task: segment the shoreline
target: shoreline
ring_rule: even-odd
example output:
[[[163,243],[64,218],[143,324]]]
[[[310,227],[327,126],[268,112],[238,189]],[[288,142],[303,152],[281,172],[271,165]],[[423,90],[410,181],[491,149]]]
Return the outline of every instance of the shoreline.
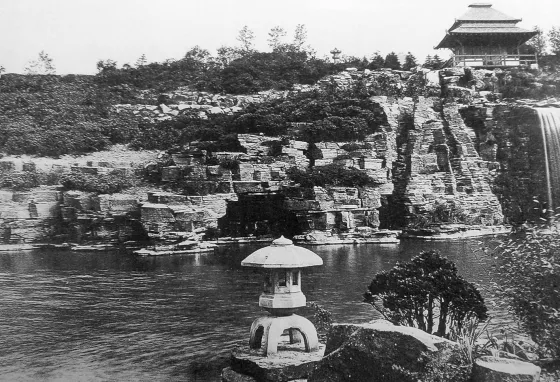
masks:
[[[243,237],[236,238],[223,238],[211,241],[199,242],[204,245],[196,248],[172,248],[172,246],[163,246],[159,249],[147,246],[142,248],[142,243],[133,243],[129,246],[103,243],[99,244],[80,245],[75,243],[65,243],[61,244],[43,243],[0,244],[0,252],[12,252],[42,249],[62,249],[76,252],[95,251],[109,251],[124,247],[139,256],[163,256],[181,254],[197,254],[213,252],[218,246],[246,244],[267,244],[272,242],[275,238]],[[294,241],[297,245],[310,246],[335,245],[353,245],[368,244],[391,245],[399,244],[403,240],[440,241],[470,239],[479,237],[505,235],[511,232],[511,228],[506,226],[494,226],[492,227],[480,228],[450,233],[436,233],[432,235],[419,235],[408,232],[398,231],[383,231],[383,236],[373,237],[354,237],[346,238],[337,236],[319,240],[309,240],[295,239]]]

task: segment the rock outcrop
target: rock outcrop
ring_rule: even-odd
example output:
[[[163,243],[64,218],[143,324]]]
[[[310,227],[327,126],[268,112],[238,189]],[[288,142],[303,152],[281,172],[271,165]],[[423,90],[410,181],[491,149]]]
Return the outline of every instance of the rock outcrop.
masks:
[[[538,382],[540,377],[541,368],[530,363],[512,359],[500,358],[488,356],[483,356],[475,360],[472,372],[472,382],[479,382]]]
[[[495,101],[490,95],[503,73],[456,68],[431,71],[418,68],[413,72],[348,70],[326,78],[311,86],[298,86],[289,91],[269,91],[247,96],[220,95],[181,89],[164,95],[156,105],[155,99],[146,99],[146,105],[116,105],[115,110],[151,120],[174,119],[184,115],[190,118],[206,118],[214,114],[238,113],[249,105],[275,99],[285,99],[304,92],[365,91],[375,95],[365,101],[376,131],[359,141],[304,141],[299,131],[311,124],[304,122],[290,122],[284,136],[268,136],[261,134],[236,134],[236,152],[211,152],[207,142],[191,142],[181,149],[169,152],[167,163],[138,164],[91,161],[61,168],[56,171],[95,176],[118,172],[126,176],[140,176],[140,172],[157,173],[162,184],[146,187],[141,195],[126,191],[106,209],[92,199],[91,208],[73,207],[61,196],[55,209],[50,210],[51,223],[40,223],[31,215],[46,213],[43,205],[11,200],[10,190],[5,189],[0,225],[5,242],[16,242],[21,235],[18,230],[39,229],[24,240],[39,241],[61,234],[45,228],[56,220],[65,222],[70,239],[99,237],[123,240],[133,236],[116,232],[111,226],[124,221],[155,240],[200,240],[207,229],[217,229],[222,236],[257,236],[287,233],[301,240],[317,243],[379,241],[396,239],[385,229],[406,230],[405,234],[434,237],[474,230],[485,232],[505,221],[522,221],[536,211],[531,192],[542,188],[541,144],[536,116],[531,107],[540,105],[519,101],[513,105]],[[365,174],[373,181],[365,187],[306,187],[293,183],[287,174],[293,168],[301,170],[332,165]],[[188,195],[173,203],[148,201],[148,191],[158,194],[163,189]],[[0,161],[2,172],[31,173],[33,166]],[[118,203],[128,206],[128,211],[114,211]],[[101,219],[107,227],[94,231]],[[465,99],[466,91],[474,98]],[[550,99],[546,105],[556,105]]]
[[[470,375],[470,370],[461,366],[461,354],[457,344],[442,338],[428,334],[416,328],[395,326],[386,321],[381,320],[359,325],[335,324],[329,332],[325,356],[317,365],[308,380],[312,382],[347,381],[411,381],[467,381]]]

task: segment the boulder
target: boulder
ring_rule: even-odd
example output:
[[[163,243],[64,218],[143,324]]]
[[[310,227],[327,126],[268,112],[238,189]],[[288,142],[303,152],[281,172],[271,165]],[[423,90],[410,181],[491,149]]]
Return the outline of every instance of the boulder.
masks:
[[[209,109],[209,113],[214,114],[223,114],[224,112],[224,110],[220,107],[211,107],[213,108]]]
[[[472,382],[535,382],[539,381],[541,368],[530,363],[518,360],[494,357],[490,356],[483,356],[475,360],[472,372]]]
[[[391,325],[388,321],[379,320],[364,324],[335,324],[329,332],[326,348],[325,356],[318,364],[308,379],[309,382],[352,381],[398,381],[402,382],[431,381],[467,381],[470,375],[470,370],[461,363],[462,356],[458,345],[446,339],[432,335],[415,328]]]
[[[465,70],[463,67],[459,67],[455,66],[456,67],[451,67],[442,69],[443,75],[446,76],[459,76],[461,77],[465,75]]]
[[[447,93],[449,97],[452,97],[464,103],[467,103],[472,102],[473,98],[473,91],[470,89],[462,87],[451,85],[447,87]]]
[[[231,367],[229,367],[222,370],[221,378],[222,382],[257,382],[257,379],[256,379],[251,376],[246,375],[241,373],[239,373],[231,369]]]
[[[159,106],[161,110],[162,113],[167,114],[171,113],[172,110],[168,106],[164,104],[160,104]]]
[[[233,350],[231,357],[231,371],[223,372],[222,377],[224,379],[224,374],[238,378],[245,376],[251,377],[260,382],[277,382],[292,381],[306,378],[321,359],[325,349],[324,345],[320,344],[318,349],[311,352],[304,352],[300,344],[289,344],[285,341],[278,344],[280,350],[272,356],[262,357],[260,349],[250,349],[246,347],[240,347]],[[248,382],[252,380],[251,379],[231,379],[225,381]]]

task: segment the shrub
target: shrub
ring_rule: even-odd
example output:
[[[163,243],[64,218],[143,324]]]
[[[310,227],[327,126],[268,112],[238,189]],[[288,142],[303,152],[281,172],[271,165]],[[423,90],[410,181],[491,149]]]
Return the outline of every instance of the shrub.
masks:
[[[497,273],[505,295],[510,301],[514,313],[519,319],[523,330],[530,335],[533,341],[541,347],[541,352],[555,358],[560,357],[560,234],[557,225],[549,227],[525,227],[523,231],[515,234],[496,249],[495,254],[498,262]]]
[[[7,153],[12,154],[33,154],[47,156],[59,156],[64,154],[79,153],[101,150],[107,147],[109,143],[107,138],[103,134],[99,125],[94,123],[85,122],[80,123],[76,126],[58,126],[50,128],[46,128],[33,124],[15,123],[11,123],[1,127],[0,132],[3,136],[0,140],[0,144]]]
[[[328,332],[332,326],[333,322],[332,313],[326,309],[322,306],[314,302],[307,302],[307,306],[313,309],[313,322],[317,330],[321,342],[326,341]]]
[[[379,273],[375,276],[364,295],[365,301],[369,303],[387,319],[397,325],[411,326],[444,337],[448,336],[448,329],[458,333],[465,324],[472,319],[485,320],[487,316],[487,310],[482,297],[474,285],[468,282],[457,274],[457,269],[454,263],[443,257],[436,251],[425,251],[408,262],[399,263],[390,270]]]
[[[106,194],[117,193],[122,191],[135,185],[135,180],[133,177],[125,175],[114,170],[112,173],[100,175],[94,175],[79,173],[74,173],[62,176],[61,183],[66,189],[73,190],[101,193]]]
[[[346,168],[336,164],[330,164],[332,165],[317,166],[310,170],[302,170],[295,167],[288,169],[286,173],[289,179],[294,182],[299,184],[303,187],[312,187],[316,186],[323,187],[329,185],[333,186],[356,187],[362,187],[374,184],[373,179],[363,172],[354,168]]]
[[[23,172],[7,172],[0,174],[0,187],[9,188],[13,190],[26,190],[44,185],[58,185],[62,174],[54,171],[50,172],[34,171],[35,172],[28,171]]]
[[[219,164],[222,168],[230,170],[234,173],[238,172],[239,170],[239,165],[240,163],[238,159],[234,159],[224,158],[219,161]]]
[[[372,149],[373,147],[370,143],[366,142],[353,142],[346,144],[341,147],[343,149],[350,152],[365,149]]]

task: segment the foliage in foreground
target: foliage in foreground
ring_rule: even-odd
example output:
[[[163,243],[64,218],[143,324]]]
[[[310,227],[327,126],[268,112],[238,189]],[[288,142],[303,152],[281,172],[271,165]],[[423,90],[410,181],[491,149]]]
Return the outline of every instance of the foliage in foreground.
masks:
[[[382,314],[384,318],[398,325],[411,326],[447,338],[450,329],[456,333],[460,332],[465,324],[474,319],[481,321],[487,319],[487,310],[482,297],[476,287],[457,274],[457,269],[454,263],[443,257],[436,251],[425,251],[408,262],[399,263],[389,271],[380,272],[375,276],[364,295],[366,301]]]
[[[510,299],[513,311],[520,321],[522,329],[531,336],[532,340],[541,347],[542,355],[547,355],[556,358],[560,358],[560,233],[557,225],[550,227],[526,227],[524,231],[516,234],[497,248],[497,254],[496,258],[498,262],[497,272],[505,294]]]

